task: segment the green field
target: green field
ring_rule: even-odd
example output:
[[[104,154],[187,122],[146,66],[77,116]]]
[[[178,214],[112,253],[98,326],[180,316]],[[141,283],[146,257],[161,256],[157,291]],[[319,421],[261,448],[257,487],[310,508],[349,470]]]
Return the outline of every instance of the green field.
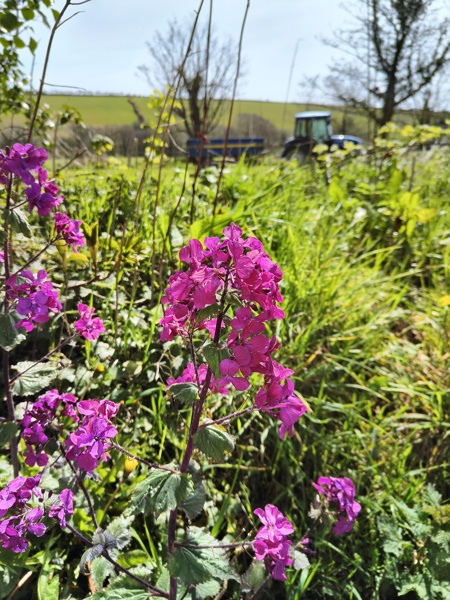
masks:
[[[342,108],[311,104],[271,102],[267,101],[237,100],[233,110],[233,126],[238,126],[240,115],[253,115],[265,119],[278,129],[288,134],[293,130],[294,116],[297,112],[307,110],[328,110],[332,111],[334,128],[337,133],[347,129],[346,133],[354,133],[363,135],[367,129],[367,121],[362,115],[349,114],[347,118],[347,128],[344,123],[344,112]],[[137,119],[126,96],[103,96],[49,95],[44,97],[44,101],[55,111],[66,105],[73,106],[79,110],[86,124],[93,127],[132,125]],[[150,117],[150,111],[147,106],[147,97],[133,97],[145,117]],[[228,120],[229,102],[226,102],[221,124],[226,125]]]

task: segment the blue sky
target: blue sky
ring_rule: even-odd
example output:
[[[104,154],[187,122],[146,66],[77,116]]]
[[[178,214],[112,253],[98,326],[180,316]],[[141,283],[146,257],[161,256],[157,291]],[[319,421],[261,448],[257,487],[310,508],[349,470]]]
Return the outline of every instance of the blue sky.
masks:
[[[61,88],[65,85],[77,86],[91,93],[122,93],[136,95],[148,95],[152,90],[138,74],[137,67],[149,60],[145,41],[151,41],[156,31],[164,31],[169,20],[176,18],[180,21],[193,21],[195,12],[200,4],[200,0],[93,0],[87,4],[71,9],[83,11],[68,22],[57,32],[46,78],[48,82]],[[326,75],[333,58],[338,56],[335,50],[323,44],[321,37],[330,35],[333,29],[344,28],[350,17],[337,0],[251,0],[244,37],[243,54],[247,73],[238,92],[240,98],[260,100],[284,101],[287,93],[289,73],[296,43],[300,38],[289,96],[290,101],[305,101],[310,92],[298,86],[305,76]],[[246,0],[213,0],[213,22],[219,35],[230,36],[237,42],[246,5]],[[34,70],[35,87],[39,79],[49,32],[45,27],[36,25],[34,37],[40,42]],[[207,20],[210,0],[205,0],[200,17]],[[29,70],[32,61],[24,53],[24,63]],[[54,7],[60,9],[64,4],[63,0],[55,0]]]

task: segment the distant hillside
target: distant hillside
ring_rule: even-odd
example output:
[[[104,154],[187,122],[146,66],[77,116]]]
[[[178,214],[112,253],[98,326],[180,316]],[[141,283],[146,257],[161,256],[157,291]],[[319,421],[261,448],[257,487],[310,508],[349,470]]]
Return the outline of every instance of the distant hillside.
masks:
[[[246,130],[245,135],[257,135],[252,129],[260,129],[262,118],[285,135],[290,135],[294,127],[294,116],[297,112],[307,110],[331,110],[333,117],[333,126],[336,133],[351,133],[364,136],[367,129],[366,119],[361,115],[349,113],[345,116],[342,108],[313,104],[288,103],[242,100],[236,100],[233,112],[233,127]],[[137,120],[132,108],[125,96],[46,95],[42,100],[49,105],[52,110],[57,110],[65,104],[75,107],[80,111],[86,124],[92,127],[105,127],[127,125],[131,125]],[[150,112],[147,106],[147,97],[133,97],[145,117]],[[227,102],[221,125],[226,125],[228,119]]]

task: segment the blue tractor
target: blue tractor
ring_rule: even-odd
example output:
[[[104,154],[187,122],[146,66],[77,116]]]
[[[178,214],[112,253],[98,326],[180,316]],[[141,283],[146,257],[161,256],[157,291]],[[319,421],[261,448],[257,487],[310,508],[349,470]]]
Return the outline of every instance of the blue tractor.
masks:
[[[295,128],[294,135],[285,141],[282,154],[282,158],[290,159],[297,158],[299,163],[303,164],[314,155],[314,148],[318,145],[322,145],[327,146],[329,152],[334,146],[343,149],[346,142],[350,142],[356,146],[362,146],[362,141],[359,137],[348,135],[333,135],[331,123],[331,113],[324,111],[308,111],[295,114]]]

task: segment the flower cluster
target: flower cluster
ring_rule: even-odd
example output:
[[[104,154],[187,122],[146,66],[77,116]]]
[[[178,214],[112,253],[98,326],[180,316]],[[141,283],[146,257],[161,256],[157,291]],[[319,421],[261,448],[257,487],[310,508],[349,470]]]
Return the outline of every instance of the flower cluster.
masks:
[[[353,483],[349,478],[319,477],[318,482],[312,484],[327,503],[337,503],[339,507],[339,513],[345,513],[345,516],[340,514],[333,528],[334,533],[337,535],[348,532],[353,528],[353,524],[361,509],[361,505],[355,501],[355,488]]]
[[[53,217],[55,231],[65,242],[68,246],[72,246],[73,251],[77,254],[77,246],[82,246],[86,243],[84,237],[80,230],[81,221],[69,219],[67,215],[58,211]]]
[[[40,324],[45,323],[50,319],[49,311],[57,313],[61,310],[62,306],[58,298],[58,293],[54,288],[52,283],[48,280],[46,271],[40,270],[35,277],[30,270],[25,270],[8,278],[5,283],[6,287],[6,294],[9,300],[13,301],[17,300],[16,312],[20,315],[24,317],[15,324],[16,328],[22,327],[29,332],[33,330],[35,324]]]
[[[294,529],[292,524],[281,512],[275,505],[267,504],[264,509],[256,509],[254,512],[260,519],[263,525],[257,532],[253,546],[257,560],[263,560],[267,569],[274,579],[286,581],[285,568],[294,562],[290,557],[290,548],[293,542],[286,537],[293,533]]]
[[[101,333],[106,330],[102,321],[99,317],[91,317],[95,311],[95,308],[90,308],[86,305],[82,303],[78,303],[78,310],[81,318],[75,322],[75,328],[78,333],[88,340],[94,340],[98,338]]]
[[[20,178],[27,187],[25,190],[30,213],[35,207],[39,216],[46,216],[63,202],[63,197],[58,194],[58,189],[53,180],[48,180],[48,173],[42,167],[48,157],[46,151],[42,148],[36,148],[31,144],[23,144],[16,143],[11,148],[7,148],[4,152],[0,151],[0,183],[7,184],[9,174]]]
[[[66,393],[60,394],[56,388],[47,392],[35,402],[27,406],[23,417],[19,424],[21,428],[21,436],[24,440],[26,445],[25,457],[25,463],[31,466],[37,465],[41,467],[48,463],[48,455],[43,449],[49,438],[44,430],[49,427],[56,417],[67,417],[72,418],[74,422],[78,422],[79,418],[74,407],[77,399],[71,394]]]
[[[41,521],[45,515],[45,504],[35,508],[32,503],[33,498],[43,503],[45,492],[39,487],[40,481],[40,475],[33,477],[16,477],[4,488],[0,490],[0,547],[10,550],[15,553],[25,552],[29,545],[26,535],[30,534],[40,537],[46,532],[46,526]],[[62,526],[66,526],[66,517],[73,514],[73,494],[71,490],[65,488],[59,496],[60,503],[50,506],[48,517],[57,518]]]
[[[162,299],[162,304],[167,306],[164,317],[161,321],[162,328],[161,339],[165,341],[173,340],[176,334],[188,339],[195,330],[206,329],[216,342],[223,327],[229,324],[226,348],[228,355],[220,363],[221,378],[214,380],[217,386],[231,385],[239,391],[245,391],[250,385],[249,378],[253,373],[262,374],[264,382],[255,399],[256,407],[281,419],[280,437],[284,438],[285,434],[293,435],[293,426],[306,410],[306,406],[294,392],[294,385],[289,376],[294,372],[283,367],[272,359],[272,355],[279,347],[275,337],[266,336],[266,323],[274,319],[282,319],[284,314],[277,304],[283,301],[279,288],[282,274],[277,264],[270,259],[261,242],[256,237],[244,238],[240,227],[233,224],[223,230],[223,240],[217,237],[205,238],[204,247],[199,240],[192,240],[180,252],[180,259],[188,265],[187,272],[179,271],[170,277],[168,286]],[[242,305],[235,312],[232,319],[222,314],[218,322],[217,311],[203,311],[226,297],[232,305],[235,299]]]
[[[111,423],[111,419],[115,417],[119,409],[119,405],[109,400],[98,400],[94,399],[89,401],[80,401],[77,406],[78,413],[83,417],[80,425],[77,430],[70,434],[64,442],[67,450],[66,455],[67,459],[74,460],[78,467],[84,471],[91,472],[98,466],[99,460],[106,461],[109,457],[107,451],[110,446],[110,439],[117,435],[117,430]]]

